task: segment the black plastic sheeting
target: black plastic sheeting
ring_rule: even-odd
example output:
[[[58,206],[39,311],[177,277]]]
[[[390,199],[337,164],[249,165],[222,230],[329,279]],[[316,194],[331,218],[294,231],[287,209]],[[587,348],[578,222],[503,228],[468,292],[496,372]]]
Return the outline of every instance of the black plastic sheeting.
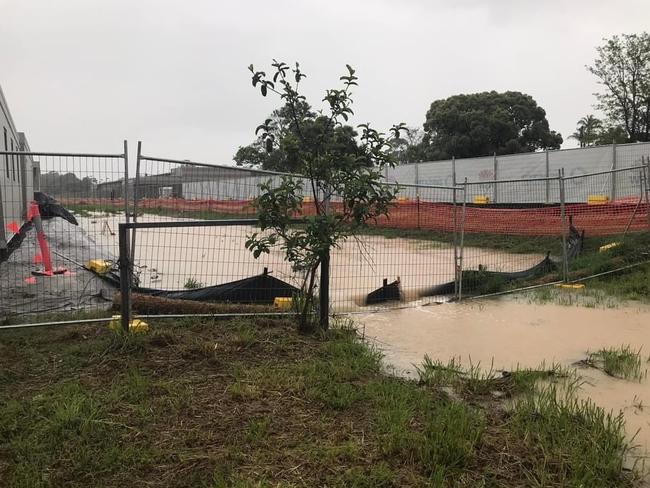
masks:
[[[549,252],[544,259],[530,268],[515,272],[505,272],[489,271],[479,266],[479,270],[467,270],[462,272],[463,293],[477,292],[488,293],[504,284],[538,277],[561,268],[561,263],[550,258]],[[389,285],[385,279],[382,287],[368,294],[365,303],[369,305],[402,299],[399,279]],[[570,262],[579,255],[583,248],[584,232],[577,231],[570,219],[569,235],[567,237],[567,255]],[[453,295],[456,291],[456,284],[454,280],[425,289],[418,295],[422,297]]]
[[[482,289],[486,292],[490,292],[490,286],[496,286],[520,280],[538,277],[557,269],[558,265],[547,255],[543,260],[532,267],[518,272],[503,272],[489,271],[484,269],[463,271],[462,276],[463,288],[463,292],[468,293]],[[455,291],[455,282],[451,281],[426,289],[418,295],[421,297],[452,295]]]
[[[388,301],[397,301],[401,300],[402,296],[401,294],[400,279],[398,279],[389,284],[384,278],[382,287],[368,294],[365,301],[365,305],[370,305],[387,302]]]
[[[273,304],[275,297],[291,297],[298,293],[298,288],[272,276],[266,271],[259,275],[218,285],[193,289],[170,291],[137,287],[132,291],[162,298],[210,302],[226,302],[248,304]]]
[[[299,289],[281,280],[270,275],[266,267],[262,274],[222,284],[199,288],[179,290],[163,290],[136,286],[132,286],[132,292],[163,298],[209,302],[224,302],[248,304],[273,304],[275,297],[292,297],[298,293]],[[115,272],[102,275],[98,275],[118,289],[120,285],[120,278]]]

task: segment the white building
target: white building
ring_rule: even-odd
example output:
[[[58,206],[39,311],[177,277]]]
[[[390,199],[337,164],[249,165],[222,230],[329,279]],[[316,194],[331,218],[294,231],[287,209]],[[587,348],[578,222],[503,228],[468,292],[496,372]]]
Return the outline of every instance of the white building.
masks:
[[[17,131],[1,87],[0,88],[0,224],[0,255],[15,233],[11,230],[16,222],[18,228],[25,223],[28,206],[32,199],[34,190],[38,189],[38,182],[40,173],[39,163],[28,156],[17,154],[6,154],[7,152],[30,151],[25,134]]]

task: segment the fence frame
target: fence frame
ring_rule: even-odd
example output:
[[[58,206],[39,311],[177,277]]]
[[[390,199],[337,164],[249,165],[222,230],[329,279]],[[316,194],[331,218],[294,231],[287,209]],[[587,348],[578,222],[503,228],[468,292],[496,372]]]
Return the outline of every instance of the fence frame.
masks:
[[[132,276],[133,264],[129,247],[129,232],[138,229],[151,229],[197,227],[224,227],[256,225],[260,222],[256,219],[221,219],[217,220],[135,222],[120,223],[118,228],[120,256],[119,256],[121,308],[120,321],[123,331],[128,333],[130,324],[133,317],[131,302],[132,286]],[[322,261],[320,272],[320,319],[321,327],[327,328],[329,321],[329,256]],[[251,313],[236,313],[234,314],[200,314],[205,317],[226,317],[264,315],[269,314]],[[178,314],[179,317],[195,317],[197,314]],[[279,313],[276,315],[293,315],[293,313]],[[299,224],[302,220],[296,219],[292,223]],[[138,315],[138,317],[155,317],[150,315]],[[165,315],[156,317],[171,317]]]
[[[76,153],[33,151],[0,151],[0,156],[20,156],[20,170],[24,174],[27,157],[65,157],[123,159],[124,165],[124,217],[126,222],[119,224],[119,265],[122,286],[129,287],[123,291],[121,322],[123,328],[127,331],[132,315],[130,298],[137,229],[147,228],[255,225],[259,222],[255,219],[239,219],[151,222],[138,222],[139,187],[141,182],[141,161],[148,161],[245,172],[252,175],[285,176],[296,178],[306,178],[302,175],[235,166],[222,165],[148,156],[142,155],[142,142],[138,142],[133,191],[130,196],[128,144],[125,139],[123,153]],[[456,184],[455,158],[451,158],[454,186],[383,182],[387,185],[399,188],[415,188],[419,216],[420,189],[439,189],[451,191],[453,208],[454,274],[454,293],[456,301],[462,300],[463,285],[462,280],[466,212],[468,189],[473,185],[492,185],[494,202],[503,198],[498,191],[498,184],[524,182],[546,184],[546,203],[549,203],[552,181],[558,181],[562,224],[561,236],[563,241],[562,272],[562,283],[570,282],[567,252],[567,223],[565,181],[610,174],[612,184],[611,195],[616,196],[616,178],[618,173],[639,170],[639,200],[623,234],[624,238],[643,199],[650,207],[650,157],[642,157],[642,165],[626,167],[616,167],[616,145],[613,149],[614,156],[612,169],[569,176],[565,176],[562,169],[558,170],[558,176],[549,176],[549,152],[546,150],[546,177],[498,179],[499,159],[494,155],[494,180],[465,182]],[[320,322],[327,324],[331,312],[329,304],[329,256],[327,256],[321,269],[321,296]],[[69,323],[93,323],[111,321],[111,316],[106,318],[19,324],[5,327],[34,327],[44,325],[57,325]],[[211,317],[217,316],[256,315],[248,312],[247,314],[204,314]],[[416,181],[419,180],[419,166],[416,165]],[[24,189],[21,197],[24,201],[28,197]],[[650,231],[650,210],[648,216],[648,231]],[[462,207],[459,197],[462,189]],[[154,317],[149,315],[140,315],[139,317]],[[20,183],[24,188],[25,178]],[[515,292],[521,289],[514,289],[507,292]],[[176,316],[198,316],[180,314]]]
[[[23,208],[27,209],[29,204],[33,199],[33,195],[31,197],[27,193],[25,173],[26,173],[27,158],[42,157],[65,158],[87,158],[112,160],[116,160],[116,168],[121,168],[120,170],[124,178],[125,192],[129,190],[127,189],[128,173],[128,140],[123,140],[123,153],[77,152],[45,151],[22,151],[20,150],[0,151],[0,160],[4,156],[19,156],[18,166],[21,176],[20,175],[21,203]],[[0,328],[18,328],[35,327],[51,325],[63,325],[67,323],[79,324],[84,323],[97,323],[108,322],[112,320],[111,315],[104,318],[81,318],[70,321],[60,320],[39,323],[31,322],[2,326]],[[4,236],[4,220],[2,199],[0,202],[0,225],[2,229],[0,236]],[[128,218],[128,201],[125,197],[125,218]],[[20,217],[27,221],[26,210]],[[0,184],[0,199],[2,196],[2,191],[4,185]],[[44,173],[39,170],[39,178],[42,178]],[[122,159],[122,165],[118,162]]]

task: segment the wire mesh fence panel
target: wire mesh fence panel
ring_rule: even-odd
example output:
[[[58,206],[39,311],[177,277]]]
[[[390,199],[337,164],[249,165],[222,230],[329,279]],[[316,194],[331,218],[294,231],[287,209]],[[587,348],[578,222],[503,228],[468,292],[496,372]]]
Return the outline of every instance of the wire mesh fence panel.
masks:
[[[274,187],[280,184],[284,174],[243,168],[211,165],[142,156],[139,160],[137,175],[128,182],[131,187],[138,219],[152,221],[173,218],[223,219],[249,217],[257,214],[251,202],[261,193],[260,184],[267,183]],[[301,177],[291,176],[302,181]]]
[[[529,179],[555,176],[559,170],[564,169],[566,176],[574,176],[615,169],[637,166],[643,163],[642,158],[650,156],[650,142],[643,143],[608,145],[516,154],[453,159],[405,164],[386,169],[385,174],[386,181],[394,183],[451,186],[462,183],[466,177],[470,183],[495,180]]]
[[[125,219],[125,200],[120,192],[102,196],[100,188],[105,181],[114,181],[123,186],[125,174],[125,155],[33,153],[0,153],[3,163],[0,189],[3,226],[0,238],[0,315],[9,316],[77,310],[107,312],[115,289],[98,275],[114,267],[118,256],[117,225]]]
[[[620,144],[616,145],[616,168],[625,168],[641,166],[646,161],[650,160],[650,143],[634,143],[632,144]]]
[[[285,257],[282,248],[276,247],[256,258],[245,246],[246,240],[254,233],[262,234],[255,220],[231,220],[227,221],[163,221],[131,224],[137,228],[137,241],[132,264],[133,273],[132,304],[134,312],[142,314],[243,313],[263,313],[271,311],[274,305],[278,305],[276,298],[294,298],[301,287],[304,276],[294,270]],[[291,303],[279,301],[280,310],[291,311]],[[145,227],[149,224],[157,227]]]
[[[586,237],[622,234],[627,230],[632,231],[647,230],[648,225],[644,186],[644,167],[636,167],[597,174],[564,178],[567,214],[577,228],[585,232]],[[613,185],[616,190],[611,192]]]
[[[543,178],[553,176],[550,172],[550,168],[547,168],[547,156],[550,160],[550,153],[546,152],[536,152],[534,153],[527,153],[508,155],[501,155],[497,156],[497,170],[495,179],[502,180]],[[558,174],[556,169],[554,174]]]
[[[454,165],[452,161],[438,161],[440,162],[420,163],[417,164],[417,180],[415,183],[422,185],[431,185],[452,187],[454,185],[453,168]],[[395,182],[400,183],[406,183],[409,181],[403,181],[398,178],[395,178]],[[401,166],[396,168],[401,168]]]
[[[481,182],[491,181],[496,178],[495,171],[495,156],[487,156],[468,159],[455,159],[455,179],[456,185],[466,180],[478,183]]]
[[[566,176],[571,176],[611,170],[616,168],[614,145],[582,148],[549,151],[549,176],[557,175],[559,170],[564,170]]]
[[[455,245],[460,207],[454,204],[456,190],[452,188],[402,185],[398,197],[391,206],[388,214],[371,223],[356,236],[349,238],[331,253],[331,287],[330,296],[334,311],[362,311],[370,308],[420,304],[454,295],[455,265]]]
[[[566,194],[566,211],[568,219],[582,235],[582,256],[569,266],[569,279],[583,278],[585,268],[596,274],[646,261],[650,258],[650,218],[648,214],[648,168],[641,166],[612,171],[605,173],[565,178],[564,182]],[[601,190],[608,185],[613,189],[609,192]]]
[[[549,187],[557,187],[559,179],[543,179],[500,181],[485,183],[469,183],[464,185],[467,190],[462,222],[463,235],[462,244],[462,294],[486,294],[500,289],[506,284],[513,286],[546,272],[562,268],[563,258],[562,235],[562,211],[559,198],[549,200],[549,195],[559,196],[559,191],[548,192]],[[496,196],[497,201],[510,203],[492,203],[492,198],[486,190],[492,190]]]

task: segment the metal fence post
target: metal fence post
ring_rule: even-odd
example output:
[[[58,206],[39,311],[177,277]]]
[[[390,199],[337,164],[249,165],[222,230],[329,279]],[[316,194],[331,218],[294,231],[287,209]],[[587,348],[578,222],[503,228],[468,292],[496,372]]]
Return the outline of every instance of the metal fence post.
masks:
[[[643,201],[644,197],[644,188],[645,170],[644,166],[639,172],[639,198],[633,211],[627,223],[622,236],[621,239],[623,242],[632,224]]]
[[[141,141],[138,141],[137,150],[136,169],[133,192],[133,223],[137,222],[138,202],[138,189],[140,177],[141,153]],[[131,231],[130,261],[135,264],[136,231],[135,227]]]
[[[452,156],[452,182],[454,187],[456,187],[456,165],[455,156]]]
[[[561,219],[562,249],[563,271],[563,281],[568,283],[568,264],[567,241],[566,233],[567,229],[566,222],[565,193],[564,170],[559,168],[558,172],[558,176],[560,199]]]
[[[498,186],[496,182],[497,179],[498,181],[498,161],[497,156],[495,151],[493,154],[494,159],[493,180],[495,181],[493,185],[493,202],[497,204],[498,192]]]
[[[330,305],[329,300],[329,289],[330,281],[329,277],[330,273],[330,253],[328,249],[322,257],[320,267],[320,290],[319,294],[320,312],[320,328],[326,331],[329,327],[329,309]]]
[[[465,178],[463,186],[463,201],[461,217],[460,249],[459,257],[458,272],[459,277],[458,280],[458,301],[462,300],[463,269],[464,240],[464,230],[466,214],[467,188],[468,185],[467,178]]]
[[[648,231],[650,231],[650,155],[645,162],[644,169],[644,181],[645,183],[644,188],[646,204],[646,211],[648,223]]]
[[[0,262],[6,258],[6,253],[8,252],[5,246],[7,242],[6,238],[6,234],[4,222],[5,222],[4,218],[3,203],[2,205],[3,199],[3,186],[4,185],[0,184]]]
[[[615,171],[611,172],[611,190],[610,197],[612,201],[616,199],[617,195],[616,196],[617,191],[616,189],[617,179],[617,175]],[[616,143],[617,142],[613,141],[612,148],[612,171],[617,169],[617,162]]]
[[[457,205],[457,188],[455,185],[453,188],[453,232],[454,254],[454,260],[453,264],[454,268],[454,297],[458,299],[458,287],[459,283],[458,268],[459,244],[458,235],[458,228]]]
[[[124,140],[124,147],[123,151],[124,159],[124,190],[123,190],[125,217],[125,222],[130,223],[129,209],[128,186],[129,179],[128,160],[128,147],[127,140]]]
[[[415,167],[414,176],[414,183],[417,185],[419,185],[419,162],[415,162],[417,163],[414,163]]]
[[[27,168],[26,161],[26,156],[21,153],[19,163],[19,169],[21,188],[22,197],[21,202],[22,206],[22,210],[21,214],[24,219],[27,219],[28,208],[27,183],[26,172]],[[24,151],[26,147],[21,146],[20,150]]]
[[[550,203],[550,180],[547,178],[550,178],[550,171],[549,152],[547,148],[545,151],[545,169],[546,173],[545,175],[547,179],[546,182],[546,204]]]
[[[119,261],[120,283],[121,305],[121,324],[124,332],[128,334],[131,312],[131,269],[129,256],[128,235],[128,231],[127,224],[120,223],[118,227],[119,247]]]

